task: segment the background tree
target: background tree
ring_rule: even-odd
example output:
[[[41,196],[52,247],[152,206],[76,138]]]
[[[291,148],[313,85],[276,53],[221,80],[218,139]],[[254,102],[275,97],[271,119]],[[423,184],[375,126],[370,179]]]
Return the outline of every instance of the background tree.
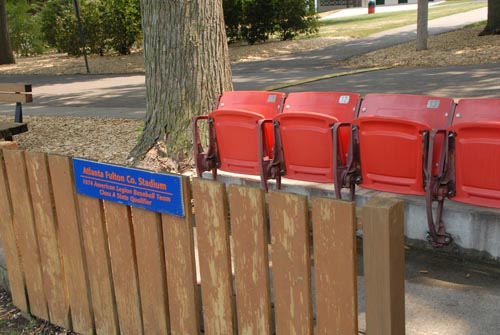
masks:
[[[485,28],[480,34],[480,36],[485,35],[489,35],[500,34],[500,1],[498,0],[488,0],[488,13],[487,24]]]
[[[6,5],[5,0],[0,0],[0,64],[11,64],[15,63],[15,61],[12,50],[10,44],[9,36],[8,32],[6,10]]]
[[[79,0],[82,23],[87,47],[87,52],[102,55],[105,51],[114,50],[122,54],[128,54],[136,41],[140,39],[141,29],[140,4],[139,0]],[[81,55],[79,31],[73,0],[48,0],[41,13],[41,29],[48,44],[60,52],[66,52],[71,55]]]
[[[308,0],[275,0],[275,12],[276,30],[282,40],[287,40],[292,39],[298,35],[303,33],[307,34],[317,32],[318,30],[317,18],[315,14],[315,10],[314,1]]]
[[[241,28],[243,38],[250,44],[254,44],[257,42],[263,42],[267,41],[274,30],[275,8],[272,1],[268,0],[243,0],[243,20]]]
[[[428,0],[418,0],[417,17],[417,28],[416,51],[427,50],[428,32]]]
[[[191,154],[191,118],[196,115],[207,113],[212,109],[219,94],[232,89],[231,74],[223,15],[222,0],[179,1],[175,0],[141,0],[146,82],[146,99],[147,105],[145,126],[138,143],[131,153],[131,157],[137,158],[143,155],[158,142],[166,142],[166,154],[175,160]]]
[[[240,27],[241,23],[243,20],[243,7],[242,0],[223,0],[223,5],[224,19],[226,27],[226,33],[229,43],[237,41],[241,38]]]
[[[103,2],[102,20],[104,33],[109,40],[109,44],[111,48],[117,51],[122,55],[129,54],[132,46],[137,39],[141,32],[141,23],[140,4],[139,0],[107,0]]]
[[[29,56],[43,53],[43,38],[40,32],[40,17],[39,13],[40,5],[39,3],[30,3],[26,0],[7,0],[7,19],[9,23],[9,37],[13,51],[22,56]]]

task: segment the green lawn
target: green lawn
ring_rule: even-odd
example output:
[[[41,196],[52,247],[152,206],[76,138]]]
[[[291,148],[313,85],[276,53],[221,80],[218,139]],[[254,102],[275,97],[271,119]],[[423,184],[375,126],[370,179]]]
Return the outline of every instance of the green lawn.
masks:
[[[361,38],[375,33],[394,28],[415,24],[417,20],[417,10],[410,10],[408,11],[393,12],[387,13],[382,13],[349,17],[320,21],[319,33],[314,35],[314,37],[322,36],[320,37],[331,36],[336,37],[349,36],[355,38]],[[487,6],[486,2],[463,3],[459,1],[446,2],[446,3],[437,5],[429,8],[429,20],[464,12]]]

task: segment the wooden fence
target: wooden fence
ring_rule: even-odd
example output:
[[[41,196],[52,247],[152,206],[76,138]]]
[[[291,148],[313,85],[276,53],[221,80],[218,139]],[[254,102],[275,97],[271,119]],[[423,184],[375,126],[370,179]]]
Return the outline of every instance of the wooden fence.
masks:
[[[356,223],[354,203],[314,197],[310,202],[305,196],[240,186],[227,186],[213,181],[182,179],[186,217],[180,218],[75,194],[71,158],[14,150],[0,150],[0,228],[13,302],[20,310],[82,334],[236,334],[358,334]],[[404,334],[404,297],[403,204],[392,199],[376,198],[363,208],[366,333],[370,335]]]

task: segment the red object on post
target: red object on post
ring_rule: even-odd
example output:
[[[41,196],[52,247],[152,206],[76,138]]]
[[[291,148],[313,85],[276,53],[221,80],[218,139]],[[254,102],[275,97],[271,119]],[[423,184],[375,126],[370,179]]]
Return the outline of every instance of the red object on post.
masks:
[[[368,3],[368,14],[374,14],[375,12],[375,2],[374,0],[370,0]]]

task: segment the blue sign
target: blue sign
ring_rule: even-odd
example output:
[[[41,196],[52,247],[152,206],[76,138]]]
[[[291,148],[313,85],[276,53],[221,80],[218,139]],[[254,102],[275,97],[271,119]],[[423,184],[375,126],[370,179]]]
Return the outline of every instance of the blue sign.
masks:
[[[180,217],[184,217],[184,211],[181,176],[154,172],[109,164],[74,158],[73,163],[76,191],[79,194],[114,202],[172,215]]]

